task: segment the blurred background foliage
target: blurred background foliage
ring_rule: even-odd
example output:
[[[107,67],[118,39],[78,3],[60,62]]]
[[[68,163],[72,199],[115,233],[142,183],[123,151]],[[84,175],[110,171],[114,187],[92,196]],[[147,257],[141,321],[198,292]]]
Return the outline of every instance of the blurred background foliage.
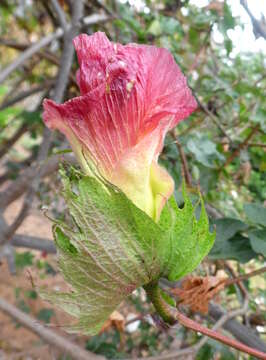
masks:
[[[108,19],[92,25],[83,27],[82,31],[91,34],[96,31],[103,31],[114,41],[123,43],[132,42],[150,44],[169,49],[184,73],[199,105],[197,110],[187,119],[179,124],[174,132],[168,135],[160,160],[176,180],[176,198],[181,202],[180,187],[182,175],[186,177],[192,196],[198,186],[204,196],[212,225],[217,230],[217,239],[208,259],[198,270],[199,274],[215,275],[221,269],[225,271],[227,263],[240,274],[261,267],[265,261],[266,251],[266,81],[265,59],[266,47],[262,35],[255,33],[263,45],[260,51],[245,51],[238,48],[231,35],[236,28],[244,30],[245,26],[241,16],[233,15],[229,1],[206,1],[204,6],[199,6],[196,1],[182,0],[124,1],[106,0],[85,1],[85,15],[106,14]],[[3,189],[20,176],[36,159],[44,128],[41,117],[42,109],[42,99],[49,96],[55,83],[62,46],[62,40],[55,40],[48,46],[41,49],[14,71],[0,86],[0,185]],[[0,4],[0,70],[4,69],[32,44],[54,31],[60,25],[50,1],[2,0]],[[122,358],[129,355],[138,356],[154,355],[166,349],[177,339],[182,344],[195,344],[201,336],[177,329],[174,336],[154,327],[149,322],[137,320],[137,329],[122,332],[117,328],[112,328],[98,336],[86,340],[86,348],[109,358]],[[240,320],[256,332],[260,331],[265,323],[265,277],[261,276],[245,282],[249,297],[249,318]],[[37,194],[39,205],[49,206],[50,211],[57,216],[61,214],[58,177],[55,173],[50,175],[49,181],[41,181]],[[37,260],[30,251],[16,254],[17,272],[27,266],[38,267],[43,276],[54,276],[55,271],[47,259]],[[208,341],[197,353],[196,358],[205,360],[214,358],[214,354],[220,353],[219,359],[238,359],[238,354],[213,341]],[[238,287],[232,286],[220,294],[219,303],[228,308],[242,301]],[[75,58],[64,98],[68,99],[79,94],[74,73],[78,66]],[[134,295],[127,306],[139,315],[147,312],[147,306],[140,296]],[[62,149],[63,137],[58,133],[53,140],[51,156]],[[23,294],[16,290],[17,301],[24,305],[24,311],[31,311],[25,304],[25,297],[38,297],[35,293]],[[48,323],[53,315],[53,309],[43,309],[36,317]],[[69,1],[60,0],[60,4],[65,13],[66,19],[70,18]],[[260,329],[252,321],[252,313],[259,317]]]

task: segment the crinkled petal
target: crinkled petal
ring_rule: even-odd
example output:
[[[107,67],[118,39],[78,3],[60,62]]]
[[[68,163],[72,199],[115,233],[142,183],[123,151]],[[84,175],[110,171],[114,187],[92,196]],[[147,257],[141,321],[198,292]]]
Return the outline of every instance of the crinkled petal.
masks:
[[[161,208],[173,190],[172,182],[164,171],[157,164],[158,156],[162,148],[165,134],[180,121],[189,115],[196,107],[196,103],[183,75],[171,55],[167,50],[150,46],[131,44],[124,46],[110,42],[104,33],[97,33],[92,36],[83,34],[74,39],[74,43],[77,53],[80,66],[77,76],[82,96],[73,99],[60,106],[49,100],[44,103],[44,120],[49,127],[57,128],[65,134],[71,143],[80,143],[83,149],[82,153],[86,152],[106,178],[122,189],[135,204],[145,211],[151,216],[157,218]],[[84,160],[82,164],[85,171]]]

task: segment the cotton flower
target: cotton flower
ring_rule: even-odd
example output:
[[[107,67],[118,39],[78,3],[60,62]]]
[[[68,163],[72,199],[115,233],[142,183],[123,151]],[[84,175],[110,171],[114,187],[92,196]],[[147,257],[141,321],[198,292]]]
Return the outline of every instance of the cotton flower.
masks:
[[[80,88],[81,96],[72,99],[60,105],[46,99],[43,104],[44,108],[44,121],[49,128],[60,130],[67,138],[84,172],[91,176],[93,167],[107,180],[121,189],[132,202],[156,221],[158,221],[162,208],[174,190],[174,183],[167,171],[158,164],[158,157],[162,149],[166,133],[194,111],[197,105],[186,83],[186,79],[175,62],[170,52],[165,49],[151,46],[132,44],[123,45],[116,43],[110,42],[104,33],[98,32],[90,36],[82,34],[73,39],[80,67],[77,73],[77,80]]]

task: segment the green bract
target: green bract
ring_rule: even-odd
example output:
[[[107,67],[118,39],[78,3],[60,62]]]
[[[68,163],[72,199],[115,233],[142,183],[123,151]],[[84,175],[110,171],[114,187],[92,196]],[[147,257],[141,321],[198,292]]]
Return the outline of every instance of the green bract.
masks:
[[[122,192],[112,185],[101,180],[81,175],[76,172],[72,171],[71,180],[61,170],[64,187],[63,194],[74,224],[58,222],[54,225],[54,235],[58,251],[59,261],[59,266],[66,280],[71,286],[73,291],[68,293],[55,292],[42,294],[45,298],[58,305],[70,314],[78,318],[78,322],[71,330],[93,335],[99,331],[105,321],[121,302],[138,287],[157,281],[161,277],[165,277],[171,280],[176,280],[195,269],[200,262],[209,251],[213,243],[215,235],[210,233],[208,220],[203,203],[200,218],[196,220],[193,206],[184,187],[183,191],[184,209],[179,209],[173,197],[167,203],[161,215],[159,223],[155,223],[151,218],[133,204]]]

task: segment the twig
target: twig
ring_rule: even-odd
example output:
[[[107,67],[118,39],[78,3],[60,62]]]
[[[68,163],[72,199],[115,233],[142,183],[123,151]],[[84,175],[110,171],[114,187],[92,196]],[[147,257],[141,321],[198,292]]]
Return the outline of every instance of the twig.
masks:
[[[262,37],[265,39],[266,39],[266,24],[263,24],[262,20],[260,21],[255,18],[251,12],[247,4],[247,1],[245,0],[240,0],[240,3],[244,8],[248,14],[251,20],[253,27],[253,31],[256,38],[261,36]]]
[[[63,99],[65,90],[67,86],[70,72],[74,55],[74,48],[72,42],[72,40],[78,32],[80,19],[83,13],[83,1],[78,1],[73,3],[73,14],[70,28],[64,35],[64,42],[62,55],[57,79],[54,91],[53,100],[60,103]],[[28,187],[28,191],[25,197],[22,208],[12,224],[10,226],[6,235],[6,241],[12,238],[13,235],[27,216],[32,205],[33,200],[41,179],[41,174],[40,170],[41,164],[47,157],[52,139],[52,133],[46,127],[44,131],[43,141],[40,148],[37,159],[37,163],[34,170],[34,177],[32,183]]]
[[[21,137],[28,129],[28,125],[24,123],[25,124],[22,124],[11,138],[3,141],[0,148],[0,158],[2,158],[9,150]]]
[[[112,19],[112,17],[108,16],[105,14],[92,14],[92,15],[85,17],[82,20],[81,26],[91,26],[91,25],[107,21],[108,20]]]
[[[208,336],[204,336],[198,343],[192,346],[186,348],[177,350],[164,355],[147,358],[147,360],[165,360],[176,359],[180,356],[191,354],[196,354],[200,349],[208,340]],[[230,319],[242,314],[242,313],[247,310],[243,308],[238,310],[232,311],[229,313],[224,313],[218,320],[212,328],[212,331],[216,331],[222,327],[223,327],[226,322]]]
[[[30,96],[39,92],[41,92],[46,91],[47,87],[48,89],[54,84],[54,80],[49,80],[38,86],[31,87],[30,89],[23,91],[12,98],[4,102],[0,105],[0,111],[1,111],[8,107],[12,106],[18,102],[19,102]]]
[[[0,298],[0,310],[17,321],[32,332],[37,335],[41,338],[47,343],[55,347],[60,350],[63,354],[67,354],[71,356],[74,360],[103,360],[104,358],[100,356],[96,355],[85,350],[69,340],[68,340],[50,329],[47,328],[40,323],[36,320],[28,315],[24,313],[20,310],[7,302],[4,299]]]
[[[179,152],[180,157],[182,166],[182,170],[186,183],[189,187],[192,187],[192,178],[190,174],[188,165],[186,157],[182,147],[177,137],[177,135],[175,129],[170,132],[170,133],[175,142],[176,145]]]
[[[266,272],[266,266],[263,267],[259,269],[248,273],[243,275],[241,275],[231,279],[226,279],[225,282],[225,286],[228,286],[232,284],[236,284],[248,279],[252,277],[257,276]]]
[[[248,306],[248,299],[246,299],[244,306],[240,309],[234,310],[224,314],[223,315],[215,324],[212,328],[212,331],[216,331],[223,327],[226,322],[230,319],[232,319],[240,315],[242,315],[246,313]],[[208,336],[204,336],[195,346],[196,350],[196,353],[208,340]]]
[[[264,143],[248,143],[248,147],[259,147],[266,148],[266,144]]]
[[[54,33],[48,35],[43,38],[38,42],[37,42],[32,45],[26,50],[12,63],[5,68],[0,74],[0,84],[14,71],[18,68],[27,60],[42,48],[46,46],[54,40],[59,38],[63,36],[63,32],[62,28],[58,28]]]
[[[214,331],[207,328],[203,326],[192,320],[183,314],[176,308],[170,306],[168,302],[166,302],[163,296],[157,283],[150,283],[144,287],[149,299],[158,313],[165,322],[171,325],[176,324],[177,321],[182,325],[194,331],[199,332],[223,343],[238,350],[255,356],[261,359],[266,360],[266,353],[263,353],[244,344],[234,340]],[[245,311],[248,303],[248,298],[246,298],[244,307]],[[240,314],[238,309],[236,314]],[[243,311],[241,309],[241,314]]]
[[[231,318],[223,325],[223,328],[230,332],[234,337],[243,343],[249,346],[257,349],[261,351],[266,353],[266,343],[257,336],[252,329],[251,329],[237,321]],[[218,305],[211,302],[209,305],[209,313],[210,317],[216,320],[216,321],[220,319],[225,313],[223,309]]]
[[[43,251],[50,254],[55,254],[56,252],[56,248],[54,242],[50,240],[43,238],[25,235],[15,234],[12,239],[11,241],[11,245],[15,247],[20,247]]]
[[[238,321],[233,319],[230,313],[226,313],[223,308],[212,302],[209,302],[209,314],[211,318],[217,321],[225,315],[228,315],[228,320],[224,323],[223,328],[232,334],[236,339],[249,346],[257,349],[261,351],[266,353],[266,344],[259,336],[255,334],[253,330],[242,324]],[[170,282],[165,279],[160,279],[160,285],[166,292],[169,287],[172,288],[176,287],[178,284],[175,282]],[[161,359],[164,360],[163,356]],[[238,311],[237,309],[233,311]]]
[[[5,39],[1,39],[0,37],[0,45],[4,45],[18,50],[23,51],[29,47],[30,45],[31,44],[25,43],[18,43],[12,40]],[[58,66],[60,65],[60,61],[51,51],[42,49],[35,54],[41,57],[49,61]],[[74,75],[75,74],[71,73],[69,75],[72,83],[77,86],[76,80]]]
[[[265,360],[266,358],[266,353],[259,351],[248,346],[233,339],[231,339],[215,331],[209,329],[201,325],[187,317],[183,314],[181,312],[177,311],[176,316],[177,320],[184,326],[194,331],[199,332],[205,335],[221,342],[225,344],[238,350],[256,357],[259,359]]]
[[[1,258],[5,257],[7,261],[9,271],[13,276],[16,272],[15,255],[14,249],[10,244],[6,244],[1,248],[0,255],[0,261],[1,259]]]
[[[194,93],[195,98],[196,96],[197,101],[200,106],[201,110],[205,112],[215,124],[220,130],[223,134],[229,141],[231,143],[233,143],[231,138],[227,133],[227,132],[223,126],[221,124],[216,118],[214,114],[210,111],[208,109],[198,98]]]
[[[231,265],[226,261],[222,261],[222,262],[224,265],[225,269],[227,269],[229,273],[230,273],[234,280],[235,279],[238,277]],[[240,282],[236,282],[236,284],[240,291],[244,299],[248,297],[248,293],[244,285]],[[231,279],[227,279],[223,282],[231,281]]]
[[[37,52],[44,47],[48,45],[54,40],[58,39],[62,37],[64,33],[63,29],[59,27],[54,33],[48,35],[43,38],[38,42],[37,42],[32,45],[26,50],[12,63],[3,70],[0,74],[0,84],[14,71],[22,65],[26,61]],[[95,23],[104,22],[111,18],[104,14],[93,14],[86,17],[81,21],[80,25],[85,25],[87,26],[95,24]],[[79,1],[75,2],[79,4]]]
[[[51,2],[55,11],[56,11],[57,15],[60,25],[64,31],[66,31],[68,27],[68,24],[65,17],[65,14],[57,0],[51,0]]]
[[[23,194],[27,189],[29,185],[32,181],[35,175],[35,163],[31,168],[25,169],[23,173],[19,177],[19,178],[12,182],[4,191],[0,193],[0,210],[4,209]],[[76,159],[70,154],[62,154],[58,155],[54,155],[41,163],[42,166],[40,170],[40,175],[42,178],[48,176],[57,170],[59,165],[60,161],[64,161],[64,160],[73,164],[76,164]]]
[[[257,124],[251,131],[249,134],[243,142],[239,144],[238,148],[231,154],[223,165],[220,169],[221,170],[229,165],[240,153],[243,150],[247,147],[250,140],[255,134],[258,130],[260,126],[260,124]]]

